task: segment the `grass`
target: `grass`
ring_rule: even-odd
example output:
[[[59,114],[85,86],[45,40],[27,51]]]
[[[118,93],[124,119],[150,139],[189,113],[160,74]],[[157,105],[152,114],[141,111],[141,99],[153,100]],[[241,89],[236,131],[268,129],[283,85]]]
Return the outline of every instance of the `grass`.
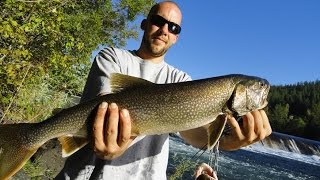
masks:
[[[34,162],[28,161],[23,168],[23,171],[33,180],[40,180],[44,178],[44,177],[49,178],[53,178],[52,176],[53,172],[49,169],[45,169],[40,163],[36,161]]]
[[[194,172],[198,164],[198,162],[192,161],[189,159],[185,158],[181,158],[181,156],[177,157],[179,156],[176,154],[174,154],[172,158],[173,158],[173,164],[175,164],[175,170],[173,174],[171,176],[170,174],[169,180],[178,180],[182,179],[186,176],[190,177],[189,179],[191,179],[191,175],[192,176],[194,175],[189,173],[192,172]]]
[[[20,88],[20,90],[18,91],[10,109],[5,111],[5,119],[10,119],[13,123],[26,122],[38,122],[44,120],[50,116],[51,116],[54,109],[66,107],[67,105],[71,103],[71,98],[67,93],[63,92],[58,92],[52,89],[44,78],[37,81],[39,83],[28,84]]]

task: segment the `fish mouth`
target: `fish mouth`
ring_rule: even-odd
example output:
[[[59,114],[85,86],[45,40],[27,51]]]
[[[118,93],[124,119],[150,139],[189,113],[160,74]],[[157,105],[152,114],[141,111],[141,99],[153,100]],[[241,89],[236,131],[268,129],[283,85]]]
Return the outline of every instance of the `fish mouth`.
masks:
[[[261,109],[265,108],[268,104],[268,103],[267,99],[263,99],[261,104],[260,109]]]
[[[268,99],[267,101],[269,91],[270,89],[270,85],[268,85],[268,86],[263,93],[261,104],[261,109],[266,107],[268,104]]]

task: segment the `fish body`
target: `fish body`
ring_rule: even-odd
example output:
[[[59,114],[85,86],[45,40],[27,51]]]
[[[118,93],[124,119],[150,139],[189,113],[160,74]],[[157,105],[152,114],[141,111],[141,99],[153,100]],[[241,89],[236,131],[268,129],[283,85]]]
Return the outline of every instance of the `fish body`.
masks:
[[[257,77],[242,75],[229,75],[178,83],[166,84],[155,84],[145,80],[129,76],[118,74],[113,74],[111,80],[111,86],[113,93],[98,97],[64,110],[44,121],[37,123],[31,123],[9,124],[0,125],[0,179],[6,179],[14,175],[37,150],[42,145],[49,140],[57,137],[62,144],[63,156],[69,156],[88,143],[91,135],[92,123],[97,107],[101,102],[116,103],[120,109],[125,108],[129,110],[130,115],[132,122],[132,136],[145,135],[160,134],[183,131],[196,128],[211,123],[208,129],[209,143],[209,148],[213,147],[219,138],[223,130],[225,123],[225,119],[216,117],[225,114],[234,114],[243,115],[248,112],[258,109],[264,108],[267,104],[266,100],[270,86],[268,81]],[[223,119],[218,121],[214,119]]]

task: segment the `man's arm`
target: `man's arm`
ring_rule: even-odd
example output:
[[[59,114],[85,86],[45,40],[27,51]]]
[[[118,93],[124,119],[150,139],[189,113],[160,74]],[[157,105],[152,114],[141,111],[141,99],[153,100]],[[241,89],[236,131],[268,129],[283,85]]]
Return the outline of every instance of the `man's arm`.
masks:
[[[264,110],[258,110],[248,113],[243,116],[243,124],[241,127],[238,123],[233,117],[228,117],[227,123],[231,126],[231,133],[225,136],[220,139],[220,149],[225,150],[236,150],[240,148],[261,140],[270,135],[272,131],[268,118]],[[185,141],[190,144],[198,148],[202,148],[208,143],[207,132],[207,126],[194,129],[180,132],[180,134]]]

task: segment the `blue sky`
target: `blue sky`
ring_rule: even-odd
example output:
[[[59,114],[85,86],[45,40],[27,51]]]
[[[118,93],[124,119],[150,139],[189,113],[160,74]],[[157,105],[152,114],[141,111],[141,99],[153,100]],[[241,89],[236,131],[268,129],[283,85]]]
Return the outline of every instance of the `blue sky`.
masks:
[[[178,42],[170,49],[165,59],[170,64],[188,73],[193,79],[197,79],[228,74],[238,73],[259,76],[267,79],[271,84],[276,85],[293,84],[299,82],[320,80],[320,0],[206,0],[208,1],[200,0],[176,0],[183,12],[182,29]],[[141,34],[139,40],[129,40],[126,49],[132,50],[138,48],[140,44]],[[137,22],[139,26],[140,20]]]

